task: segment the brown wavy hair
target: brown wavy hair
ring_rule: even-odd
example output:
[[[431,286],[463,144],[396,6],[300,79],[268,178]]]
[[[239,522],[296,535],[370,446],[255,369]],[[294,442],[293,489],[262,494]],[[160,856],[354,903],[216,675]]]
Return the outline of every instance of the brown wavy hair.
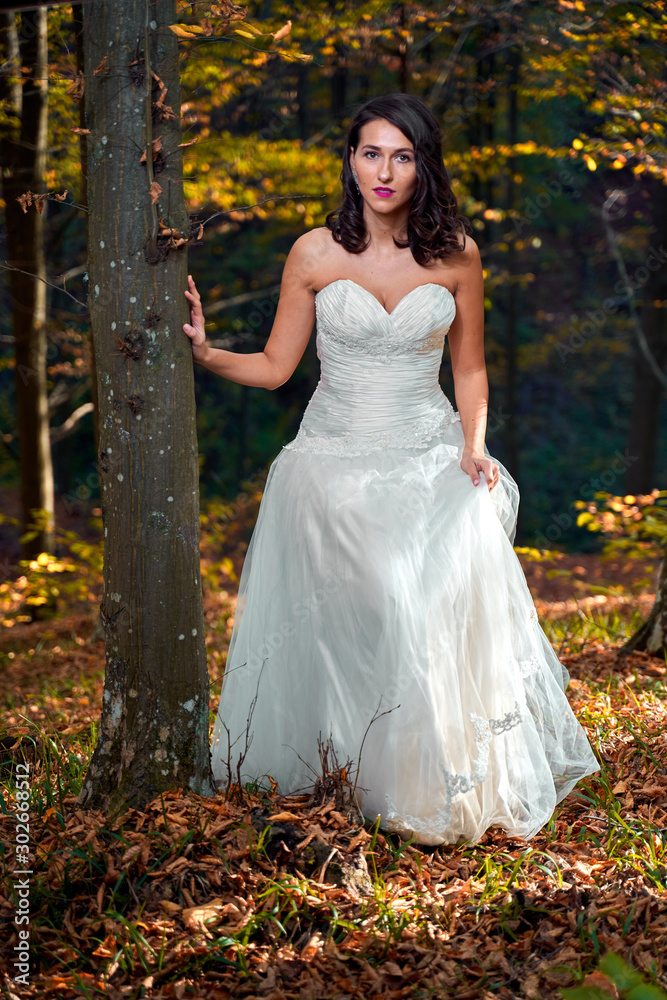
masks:
[[[327,214],[325,221],[333,236],[348,252],[358,254],[367,249],[369,238],[363,218],[363,196],[357,191],[349,161],[350,146],[356,152],[362,126],[370,121],[384,119],[397,127],[414,145],[417,187],[411,202],[407,225],[407,240],[403,242],[393,237],[395,245],[402,249],[409,246],[416,263],[426,267],[435,258],[441,258],[463,250],[457,233],[473,233],[469,219],[459,214],[457,202],[442,156],[442,130],[433,112],[420,97],[403,93],[394,93],[369,99],[358,108],[349,129],[343,155],[341,178],[343,190],[343,202],[339,208]]]

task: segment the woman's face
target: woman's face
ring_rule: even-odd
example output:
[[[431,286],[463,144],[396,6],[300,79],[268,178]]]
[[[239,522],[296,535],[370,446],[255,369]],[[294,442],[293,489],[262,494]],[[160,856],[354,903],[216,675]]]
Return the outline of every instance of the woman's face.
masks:
[[[361,194],[373,211],[384,213],[392,212],[410,202],[417,188],[417,175],[413,144],[398,128],[386,120],[376,119],[361,126],[356,153],[350,147],[350,164],[357,177]]]

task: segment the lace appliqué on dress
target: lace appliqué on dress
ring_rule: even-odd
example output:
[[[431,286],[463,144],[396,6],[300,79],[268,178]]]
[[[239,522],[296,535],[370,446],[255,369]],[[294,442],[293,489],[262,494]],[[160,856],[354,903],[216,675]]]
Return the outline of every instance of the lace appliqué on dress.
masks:
[[[446,333],[446,329],[436,329],[427,335],[417,339],[407,339],[404,333],[392,336],[386,334],[379,338],[360,337],[337,329],[333,331],[322,324],[319,329],[316,341],[319,357],[320,353],[321,342],[325,337],[338,344],[364,355],[389,361],[397,355],[411,355],[415,353],[433,353],[439,355],[443,352]]]
[[[460,420],[459,414],[450,406],[423,419],[395,430],[389,429],[367,434],[316,435],[308,434],[300,427],[294,440],[286,444],[284,448],[300,452],[313,452],[344,457],[366,455],[387,448],[414,448],[425,447],[433,437],[455,421]]]
[[[486,719],[473,713],[469,713],[476,733],[476,756],[471,771],[466,774],[451,773],[441,764],[445,786],[446,804],[444,808],[437,811],[433,820],[427,820],[397,811],[390,795],[386,793],[387,811],[384,827],[388,832],[411,830],[418,834],[433,836],[444,835],[451,822],[451,802],[455,795],[467,793],[486,779],[489,755],[489,746],[492,736],[507,732],[523,721],[519,703],[515,701],[515,708],[498,719]]]

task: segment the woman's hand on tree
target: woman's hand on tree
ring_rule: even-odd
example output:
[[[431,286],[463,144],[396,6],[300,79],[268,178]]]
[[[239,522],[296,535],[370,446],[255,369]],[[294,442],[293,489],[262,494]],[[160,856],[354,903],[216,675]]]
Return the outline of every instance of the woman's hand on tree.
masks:
[[[484,456],[478,456],[464,453],[464,455],[460,462],[460,466],[463,471],[470,476],[474,486],[480,485],[480,473],[483,473],[487,483],[489,491],[493,489],[497,484],[499,480],[499,467],[493,460]]]
[[[189,288],[184,293],[188,300],[190,308],[190,324],[184,324],[183,329],[187,336],[191,338],[193,356],[196,361],[202,360],[207,352],[203,313],[200,296],[192,276],[188,275]]]

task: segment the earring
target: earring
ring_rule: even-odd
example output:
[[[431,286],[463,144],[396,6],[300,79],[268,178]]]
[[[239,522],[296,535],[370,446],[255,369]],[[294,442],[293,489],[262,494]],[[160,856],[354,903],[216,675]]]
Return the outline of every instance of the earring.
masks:
[[[358,193],[360,193],[360,189],[356,173],[353,172],[354,179],[356,187]]]

